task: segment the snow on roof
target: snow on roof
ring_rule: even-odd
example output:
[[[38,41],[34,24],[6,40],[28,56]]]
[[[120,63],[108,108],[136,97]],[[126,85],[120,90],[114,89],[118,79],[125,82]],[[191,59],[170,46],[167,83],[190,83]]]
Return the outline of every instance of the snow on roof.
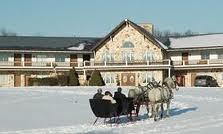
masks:
[[[223,46],[223,34],[208,34],[204,35],[198,35],[187,37],[174,38],[170,38],[170,48],[193,48],[210,47]]]
[[[66,49],[71,50],[83,50],[86,44],[87,43],[81,43],[77,46],[72,46]]]
[[[161,46],[165,49],[168,49],[168,47],[161,42],[155,38],[155,39],[160,45]]]

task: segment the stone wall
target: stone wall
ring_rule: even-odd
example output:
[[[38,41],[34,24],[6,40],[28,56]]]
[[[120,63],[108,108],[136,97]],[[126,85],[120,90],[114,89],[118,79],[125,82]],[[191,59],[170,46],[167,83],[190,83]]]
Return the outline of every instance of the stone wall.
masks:
[[[124,51],[132,51],[134,54],[134,60],[143,60],[143,57],[144,53],[148,51],[153,52],[155,61],[156,60],[160,60],[163,59],[163,55],[161,50],[158,46],[154,45],[151,41],[144,37],[144,36],[131,26],[126,25],[122,30],[117,33],[114,37],[110,39],[104,44],[96,51],[95,60],[97,62],[101,62],[102,60],[102,54],[106,52],[112,53],[114,57],[114,61],[121,61],[122,59],[122,52]],[[134,48],[130,48],[127,50],[125,49],[127,48],[122,48],[123,43],[127,41],[129,41],[133,43],[134,44]]]

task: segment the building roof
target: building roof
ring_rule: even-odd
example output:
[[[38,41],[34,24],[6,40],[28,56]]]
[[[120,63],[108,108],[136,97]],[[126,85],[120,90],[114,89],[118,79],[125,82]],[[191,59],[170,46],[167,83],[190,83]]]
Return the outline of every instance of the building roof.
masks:
[[[50,51],[90,51],[92,48],[97,42],[101,40],[101,38],[85,37],[45,37],[25,36],[0,36],[0,50],[27,50]]]
[[[127,19],[125,19],[108,34],[100,41],[98,42],[96,46],[92,48],[92,50],[96,49],[109,39],[112,37],[121,29],[127,24],[131,25],[133,27],[146,37],[148,39],[154,43],[156,44],[154,45],[156,45],[162,49],[167,49],[167,48],[164,44],[159,41],[151,34],[143,28],[138,25]]]
[[[219,33],[217,34],[204,34],[182,37],[177,38],[175,37],[171,37],[170,40],[170,49],[188,49],[193,48],[191,49],[202,48],[208,48],[223,47],[223,33]]]
[[[123,26],[127,25],[127,24],[132,26],[133,27],[156,45],[162,49],[167,49],[167,48],[164,44],[159,41],[151,34],[143,28],[129,20],[125,19],[115,28],[107,35],[103,38],[85,37],[47,37],[27,36],[0,36],[0,50],[4,50],[2,51],[8,50],[13,51],[11,50],[26,51],[59,51],[78,52],[82,53],[83,52],[87,52],[87,53],[91,52],[96,49],[100,46],[106,41],[120,30]]]

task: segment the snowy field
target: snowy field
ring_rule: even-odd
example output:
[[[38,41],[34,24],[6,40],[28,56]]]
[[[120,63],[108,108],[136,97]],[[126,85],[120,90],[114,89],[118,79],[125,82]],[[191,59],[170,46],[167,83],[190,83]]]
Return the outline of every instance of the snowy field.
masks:
[[[182,88],[177,92],[171,105],[171,117],[155,122],[151,119],[148,119],[146,114],[144,106],[140,112],[140,120],[133,122],[128,122],[125,116],[122,117],[122,122],[119,124],[108,125],[104,125],[101,120],[94,126],[91,124],[94,122],[95,118],[90,108],[88,99],[91,98],[96,91],[97,87],[44,87],[33,87],[31,88],[0,88],[0,134],[77,134],[134,134],[136,133],[141,134],[145,133],[152,134],[209,134],[221,134],[223,131],[223,89],[219,88]],[[103,87],[102,90],[112,90],[117,87]],[[127,94],[127,88],[123,88],[125,94]]]

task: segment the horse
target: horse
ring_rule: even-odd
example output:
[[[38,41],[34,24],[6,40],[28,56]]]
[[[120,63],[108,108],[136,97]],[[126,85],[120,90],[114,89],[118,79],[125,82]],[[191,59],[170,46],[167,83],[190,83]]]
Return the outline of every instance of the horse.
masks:
[[[177,84],[176,77],[173,75],[172,77],[168,77],[165,79],[164,80],[162,86],[162,91],[161,89],[162,95],[162,100],[161,109],[162,113],[161,114],[161,118],[163,117],[164,109],[164,105],[166,102],[167,107],[166,108],[166,116],[169,117],[170,115],[169,116],[170,107],[171,99],[173,99],[173,90],[178,91],[179,89],[179,88]]]
[[[170,104],[171,100],[173,97],[173,90],[175,89],[177,92],[179,89],[177,85],[175,76],[170,77],[172,78],[169,77],[165,79],[164,80],[162,86],[155,87],[151,89],[148,95],[149,95],[149,101],[152,107],[152,113],[151,117],[154,117],[155,122],[156,121],[159,114],[159,108],[161,108],[161,113],[160,117],[161,119],[163,118],[164,110],[164,104],[168,105],[167,106],[166,108],[166,112],[165,116],[168,117],[169,117]]]
[[[149,84],[147,86],[143,87],[139,87],[135,89],[130,89],[128,95],[128,97],[130,97],[134,98],[135,101],[134,101],[137,106],[136,110],[137,116],[140,108],[140,105],[145,102],[147,109],[148,115],[149,113],[149,104],[151,104],[152,109],[152,113],[151,117],[154,117],[155,122],[156,121],[158,116],[159,110],[160,107],[161,109],[161,118],[163,117],[164,109],[164,108],[163,104],[166,103],[167,105],[167,111],[166,115],[169,116],[169,112],[170,102],[173,95],[173,91],[171,90],[175,89],[178,90],[179,88],[177,87],[176,80],[175,76],[170,77],[172,78],[168,78],[164,79],[164,81],[162,85],[156,82],[149,82]]]
[[[138,116],[138,114],[140,109],[140,105],[142,105],[144,103],[148,103],[147,96],[148,98],[148,93],[151,88],[151,84],[150,86],[151,83],[150,83],[146,86],[139,86],[133,89],[129,89],[128,96],[128,98],[132,98],[133,99],[133,103],[136,105],[136,110],[135,108],[136,114],[137,118]],[[130,118],[132,118],[132,114],[131,111],[133,108],[131,109],[130,107],[129,115],[130,113]],[[145,105],[148,106],[148,104]]]

